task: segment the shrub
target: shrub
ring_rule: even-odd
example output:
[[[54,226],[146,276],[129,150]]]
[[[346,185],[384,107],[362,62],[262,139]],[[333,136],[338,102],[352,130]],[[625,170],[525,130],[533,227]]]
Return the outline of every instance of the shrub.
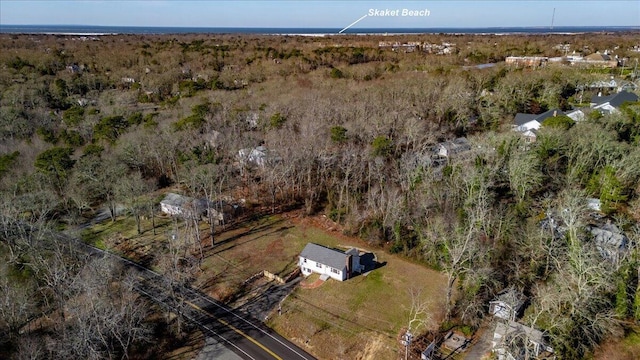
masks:
[[[125,132],[129,125],[129,123],[121,116],[112,116],[101,119],[99,123],[94,126],[94,136],[98,139],[104,139],[110,142],[114,142],[119,136]]]
[[[64,123],[70,126],[76,126],[81,123],[84,118],[85,111],[83,107],[77,106],[72,106],[72,107],[64,111],[62,117]]]
[[[275,129],[281,128],[287,120],[285,116],[278,112],[278,113],[273,114],[270,118],[270,123],[269,121],[270,128]]]
[[[17,159],[20,154],[17,150],[12,153],[0,155],[0,177],[13,166]]]
[[[60,135],[60,139],[67,145],[74,148],[82,146],[85,144],[85,140],[77,131],[71,130],[63,130]]]
[[[542,126],[567,130],[572,127],[575,123],[575,121],[569,117],[565,115],[560,115],[558,116],[553,116],[546,119],[542,122]]]
[[[379,136],[374,139],[372,143],[373,153],[374,156],[388,157],[392,152],[392,141],[388,138],[384,136]]]
[[[341,126],[335,126],[331,128],[331,140],[337,143],[341,143],[346,142],[347,138],[347,129]]]
[[[330,73],[330,77],[335,79],[339,79],[344,77],[344,75],[342,71],[336,68],[333,68]]]

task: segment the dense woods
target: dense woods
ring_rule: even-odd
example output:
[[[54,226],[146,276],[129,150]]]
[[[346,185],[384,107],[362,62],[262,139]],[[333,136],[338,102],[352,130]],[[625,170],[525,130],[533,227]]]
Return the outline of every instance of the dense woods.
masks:
[[[591,95],[616,91],[588,86],[604,79],[633,80],[633,66],[637,64],[637,34],[538,35],[534,36],[411,35],[393,36],[393,42],[455,43],[455,51],[445,55],[378,47],[388,36],[317,37],[226,35],[135,36],[121,35],[92,37],[1,34],[0,41],[0,252],[3,259],[0,269],[0,353],[15,358],[111,358],[137,352],[153,334],[146,307],[132,288],[135,279],[110,261],[88,257],[56,233],[89,221],[104,206],[114,220],[119,206],[136,219],[153,216],[159,189],[180,188],[185,195],[234,201],[254,213],[275,213],[301,207],[308,215],[323,214],[342,225],[346,233],[444,272],[448,278],[446,321],[477,328],[487,315],[487,304],[502,288],[515,287],[531,299],[522,321],[545,332],[560,359],[581,359],[606,339],[619,339],[640,321],[640,258],[636,246],[640,238],[640,103],[625,103],[619,113],[604,115],[587,109],[586,120],[576,122],[562,116],[543,123],[533,144],[511,129],[515,114],[588,107]],[[508,67],[502,61],[509,55],[565,55],[555,45],[566,44],[583,55],[610,50],[628,65],[616,69],[581,68],[560,64],[534,68]],[[614,225],[628,240],[609,257],[589,229],[602,224]],[[439,143],[466,136],[471,149],[445,157],[434,156]],[[157,263],[177,281],[189,282],[170,250]],[[239,151],[264,147],[260,160]],[[589,198],[600,200],[600,212],[588,208]],[[497,63],[491,68],[473,68],[482,63]],[[44,313],[49,322],[33,324]],[[183,231],[199,232],[197,225]]]

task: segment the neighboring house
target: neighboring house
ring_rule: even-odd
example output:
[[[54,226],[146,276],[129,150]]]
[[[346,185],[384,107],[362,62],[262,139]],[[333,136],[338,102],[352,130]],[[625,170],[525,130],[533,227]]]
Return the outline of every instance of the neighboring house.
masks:
[[[76,64],[71,64],[66,67],[69,72],[73,74],[76,74],[81,72],[81,71],[80,67]]]
[[[316,273],[330,277],[339,281],[343,281],[350,278],[355,273],[360,273],[363,268],[360,263],[360,258],[358,249],[353,248],[346,251],[337,250],[313,243],[308,243],[299,256],[299,265],[304,276]]]
[[[606,53],[600,54],[602,53],[594,53],[579,59],[571,62],[572,65],[581,66],[585,66],[589,67],[596,66],[614,68],[618,66],[618,59]]]
[[[178,216],[190,218],[197,217],[202,215],[206,206],[202,207],[199,200],[173,193],[167,193],[164,199],[160,203],[161,211],[172,216]]]
[[[525,56],[521,57],[515,56],[509,56],[505,58],[505,63],[509,65],[521,66],[526,67],[536,67],[546,65],[549,59],[548,57],[530,56]]]
[[[235,208],[231,205],[223,201],[213,202],[202,199],[197,199],[173,193],[167,193],[165,197],[160,203],[161,211],[169,215],[195,219],[199,219],[204,216],[210,218],[218,224],[226,222],[230,220],[235,212]],[[207,213],[208,210],[211,214]]]
[[[617,90],[619,92],[630,91],[634,91],[638,90],[638,86],[636,83],[628,81],[623,81],[618,85]]]
[[[525,138],[527,142],[531,143],[536,142],[537,138],[537,130],[535,129],[531,129],[533,130],[527,130],[523,132],[522,133],[523,137]]]
[[[501,360],[528,359],[534,359],[551,355],[554,351],[546,342],[541,331],[529,327],[514,321],[509,321],[505,322],[498,322],[495,329],[492,344],[493,351],[497,354],[497,359]]]
[[[597,81],[588,85],[589,88],[593,90],[606,90],[604,91],[610,90],[608,91],[613,90],[617,88],[618,87],[618,83],[612,75],[609,81],[602,80],[598,81]]]
[[[495,299],[489,303],[489,313],[496,317],[506,320],[514,321],[519,315],[525,303],[526,299],[522,293],[512,288],[508,288],[498,293]]]
[[[624,233],[613,224],[607,223],[600,226],[592,225],[587,226],[587,230],[591,233],[595,244],[602,257],[616,264],[628,251],[629,240]]]
[[[591,102],[591,108],[599,111],[605,114],[617,113],[621,105],[626,102],[636,102],[640,99],[636,94],[628,91],[624,91],[612,95],[606,96],[600,96],[600,95],[592,97]]]
[[[567,115],[559,109],[552,109],[540,114],[535,114],[517,113],[514,120],[514,124],[516,131],[523,132],[530,130],[538,130],[544,120],[548,118],[563,115]]]
[[[551,117],[563,115],[568,115],[558,109],[552,109],[540,114],[535,114],[517,113],[514,119],[514,124],[513,126],[516,131],[521,132],[528,142],[535,142],[537,137],[537,132],[541,126],[544,120]]]
[[[265,146],[261,145],[254,148],[247,148],[239,150],[238,154],[238,158],[242,166],[255,166],[263,168],[268,164],[281,161],[282,159],[275,151],[268,150]]]
[[[579,122],[584,120],[585,118],[585,114],[583,110],[581,109],[575,109],[565,113],[566,115],[567,116],[576,122]]]
[[[448,141],[440,143],[437,145],[435,150],[437,155],[443,157],[448,157],[464,152],[471,150],[471,145],[466,138],[462,137],[463,138],[458,138],[452,141]]]
[[[224,201],[208,202],[203,199],[199,201],[204,205],[204,213],[208,222],[210,218],[210,220],[214,222],[215,225],[220,225],[230,221],[236,215],[238,210],[238,206],[230,204]]]

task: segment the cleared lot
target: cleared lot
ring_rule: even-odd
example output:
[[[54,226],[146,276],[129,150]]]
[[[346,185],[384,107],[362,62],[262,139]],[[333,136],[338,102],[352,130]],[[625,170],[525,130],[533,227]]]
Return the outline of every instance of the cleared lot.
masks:
[[[205,247],[205,257],[195,278],[194,285],[221,300],[233,300],[250,296],[256,285],[264,285],[264,280],[246,281],[265,270],[284,278],[296,269],[299,253],[309,241],[332,247],[356,247],[373,252],[382,266],[364,275],[357,276],[344,282],[329,280],[317,288],[309,289],[297,288],[282,304],[282,315],[278,315],[277,309],[271,309],[268,325],[321,359],[389,359],[398,357],[403,350],[398,340],[409,320],[411,303],[411,290],[420,290],[420,301],[428,303],[429,328],[435,328],[442,315],[445,281],[442,274],[393,255],[367,248],[364,242],[344,236],[334,229],[327,230],[322,220],[298,217],[292,216],[269,216],[246,222],[217,234],[215,247]],[[172,222],[162,219],[154,237],[150,229],[141,235],[135,234],[135,224],[129,219],[121,219],[114,223],[105,223],[91,230],[95,235],[99,234],[105,245],[132,252],[138,259],[149,259],[165,249],[166,233]],[[203,244],[209,244],[207,224],[202,224]],[[313,276],[303,282],[314,282]]]

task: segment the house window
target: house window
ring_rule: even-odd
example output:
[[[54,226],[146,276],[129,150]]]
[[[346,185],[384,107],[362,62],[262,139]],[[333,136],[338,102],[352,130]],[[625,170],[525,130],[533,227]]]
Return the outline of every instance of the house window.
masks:
[[[336,274],[340,274],[340,271],[338,269],[332,268],[331,267],[331,272],[332,272]]]
[[[307,263],[307,259],[305,258],[303,258],[303,263]]]
[[[318,262],[316,264],[317,269],[318,268],[322,268],[322,264]]]

